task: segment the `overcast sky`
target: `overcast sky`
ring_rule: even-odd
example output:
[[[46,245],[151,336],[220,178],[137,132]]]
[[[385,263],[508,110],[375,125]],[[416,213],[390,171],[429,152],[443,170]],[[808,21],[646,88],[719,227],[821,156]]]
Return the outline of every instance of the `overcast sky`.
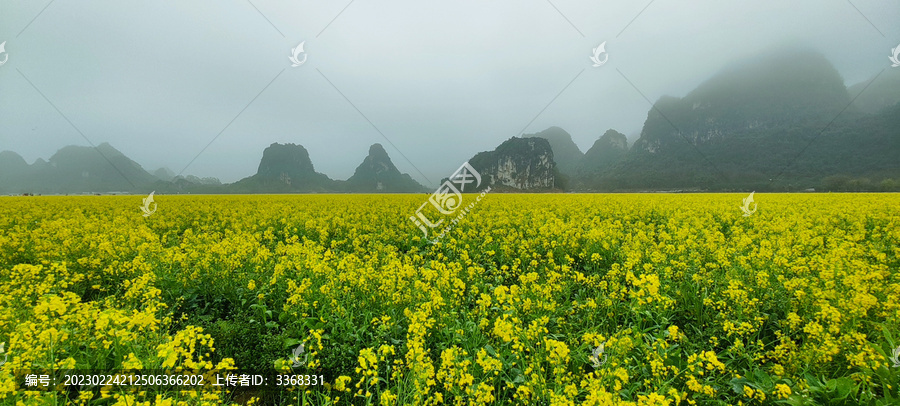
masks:
[[[900,44],[900,4],[895,0],[763,0],[643,1],[529,0],[383,1],[167,0],[147,2],[112,0],[0,0],[0,42],[4,42],[8,62],[0,67],[0,150],[15,150],[30,163],[39,158],[47,159],[62,146],[108,142],[150,171],[165,166],[178,173],[196,157],[185,173],[232,182],[255,173],[264,148],[273,142],[302,144],[308,149],[316,169],[335,179],[348,179],[374,142],[383,144],[398,168],[431,187],[477,152],[492,149],[510,137],[558,126],[567,130],[583,152],[610,127],[626,134],[632,140],[639,134],[650,105],[624,77],[653,102],[663,95],[683,96],[726,64],[784,43],[801,43],[817,48],[835,65],[849,86],[890,67],[890,49]],[[592,67],[592,49],[605,41],[609,60],[602,67]],[[305,40],[306,64],[291,68],[291,49]]]

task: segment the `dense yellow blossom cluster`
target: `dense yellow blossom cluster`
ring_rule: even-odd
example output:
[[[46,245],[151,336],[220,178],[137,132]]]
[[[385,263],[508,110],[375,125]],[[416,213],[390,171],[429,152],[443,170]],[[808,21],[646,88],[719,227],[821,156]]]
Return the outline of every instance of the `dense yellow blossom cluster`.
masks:
[[[759,211],[743,218],[738,195],[490,195],[438,243],[428,243],[408,217],[425,197],[419,195],[157,196],[159,210],[150,217],[140,216],[137,197],[44,197],[0,198],[0,343],[0,358],[0,404],[218,405],[235,403],[429,405],[549,404],[554,405],[657,405],[770,404],[781,399],[798,404],[828,404],[830,398],[853,404],[900,404],[900,368],[892,365],[891,351],[900,346],[900,197],[891,194],[757,195]],[[255,400],[241,393],[101,390],[72,394],[22,391],[14,372],[25,369],[240,369],[241,350],[265,362],[274,371],[302,371],[326,377],[326,385]],[[304,342],[303,369],[292,366],[291,349]],[[242,342],[260,344],[248,350]]]

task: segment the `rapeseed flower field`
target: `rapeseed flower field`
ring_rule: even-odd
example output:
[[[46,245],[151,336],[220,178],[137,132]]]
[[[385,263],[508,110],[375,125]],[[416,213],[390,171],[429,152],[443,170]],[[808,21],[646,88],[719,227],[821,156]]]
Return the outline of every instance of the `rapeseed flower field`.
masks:
[[[758,194],[758,212],[742,217],[740,194],[539,195],[490,194],[438,242],[431,244],[408,218],[428,195],[155,196],[159,210],[147,218],[140,214],[140,196],[0,197],[0,358],[0,404],[145,405],[292,404],[329,405],[625,405],[900,404],[900,367],[895,350],[900,344],[900,198],[893,194]],[[290,371],[323,376],[325,385],[273,392],[132,390],[107,387],[71,392],[28,391],[15,372],[35,368],[82,370],[221,370]],[[303,343],[303,367],[294,367],[292,351]]]

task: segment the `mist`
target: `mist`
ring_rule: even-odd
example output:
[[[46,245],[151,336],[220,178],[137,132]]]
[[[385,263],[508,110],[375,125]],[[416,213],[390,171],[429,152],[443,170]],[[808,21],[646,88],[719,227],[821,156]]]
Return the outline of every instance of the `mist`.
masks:
[[[602,2],[553,0],[479,2],[466,0],[446,3],[406,1],[284,2],[255,0],[132,3],[64,0],[45,2],[3,2],[0,6],[0,42],[6,41],[7,63],[0,67],[0,150],[14,150],[31,163],[67,145],[98,145],[106,141],[149,171],[160,168],[232,182],[255,173],[264,148],[273,142],[301,144],[307,148],[317,171],[336,179],[348,179],[373,143],[382,143],[398,168],[429,188],[477,152],[489,150],[510,137],[558,126],[569,132],[583,152],[610,127],[636,139],[653,102],[663,95],[682,96],[726,65],[776,47],[797,44],[817,49],[837,68],[848,86],[869,79],[887,66],[891,48],[900,44],[900,7],[896,2],[873,0],[847,2],[791,1],[694,1]],[[592,49],[604,42],[609,61],[598,68],[591,65]],[[291,50],[302,42],[307,60],[299,67],[291,67]]]

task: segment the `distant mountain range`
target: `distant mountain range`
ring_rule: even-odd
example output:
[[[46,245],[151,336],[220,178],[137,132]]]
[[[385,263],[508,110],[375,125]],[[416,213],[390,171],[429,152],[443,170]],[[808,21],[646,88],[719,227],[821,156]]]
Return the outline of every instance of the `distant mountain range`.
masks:
[[[779,50],[728,66],[682,98],[663,96],[649,111],[639,139],[629,149],[625,136],[613,130],[606,131],[580,159],[570,136],[560,129],[547,130],[553,150],[566,152],[554,155],[567,190],[588,191],[695,190],[739,190],[782,191],[815,189],[824,190],[898,190],[900,177],[900,69],[883,71],[878,77],[846,89],[840,76],[823,55],[808,49],[792,48]]]
[[[300,145],[275,143],[266,148],[256,174],[220,189],[222,192],[241,193],[398,193],[425,192],[426,188],[415,181],[407,174],[403,174],[397,169],[380,143],[369,147],[369,152],[352,176],[347,181],[333,180],[315,170],[306,149]]]
[[[97,148],[74,146],[68,146],[59,150],[47,161],[39,159],[29,166],[20,155],[10,151],[0,152],[0,193],[74,193],[88,191],[133,191],[142,186],[154,183],[159,179],[145,171],[142,167],[108,144],[103,142]]]
[[[42,194],[83,193],[87,192],[110,193],[144,192],[149,189],[162,193],[394,193],[425,192],[426,188],[416,182],[407,174],[401,174],[380,144],[371,145],[369,152],[352,177],[345,181],[331,179],[315,170],[306,149],[302,146],[293,144],[273,144],[265,149],[256,174],[231,184],[222,184],[217,178],[199,178],[195,176],[176,176],[170,169],[162,168],[150,173],[105,142],[96,148],[77,146],[67,146],[56,153],[49,161],[39,160],[30,165],[19,155],[10,151],[0,152],[0,194],[16,194],[25,193]]]
[[[468,162],[482,175],[483,185],[497,191],[571,191],[726,190],[788,191],[815,188],[822,190],[897,190],[900,186],[900,69],[888,69],[877,77],[847,88],[831,63],[817,51],[795,48],[778,50],[728,66],[682,98],[663,96],[650,108],[639,138],[629,147],[626,135],[607,129],[584,154],[564,129],[556,127],[504,141],[493,151],[476,153]],[[37,193],[128,192],[145,193],[148,189],[163,193],[403,193],[431,191],[397,169],[382,146],[375,143],[348,180],[333,180],[315,170],[307,150],[299,144],[273,144],[264,150],[257,173],[232,184],[221,184],[216,178],[179,177],[164,167],[151,173],[105,142],[96,148],[65,146],[45,162],[42,158],[30,165],[19,155],[10,151],[0,152],[0,194]]]

